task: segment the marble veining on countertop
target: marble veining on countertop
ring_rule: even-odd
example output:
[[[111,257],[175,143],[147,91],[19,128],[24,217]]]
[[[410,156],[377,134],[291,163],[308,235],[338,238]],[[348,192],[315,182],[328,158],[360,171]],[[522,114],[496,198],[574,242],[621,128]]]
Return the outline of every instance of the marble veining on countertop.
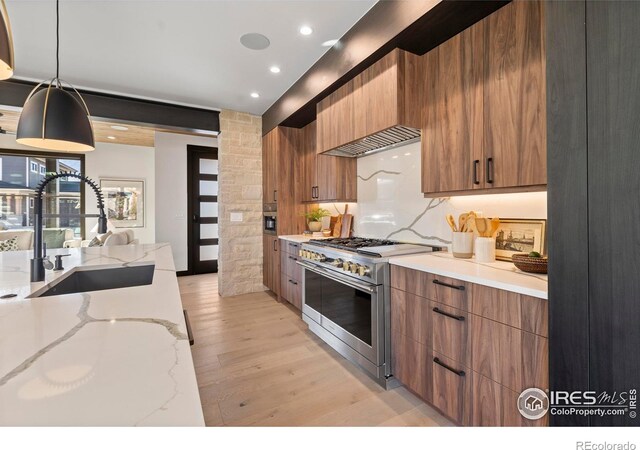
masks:
[[[64,260],[65,270],[61,272],[47,271],[45,282],[29,283],[29,262],[32,251],[0,252],[0,296],[15,293],[15,297],[0,300],[0,425],[109,425],[198,426],[204,423],[171,250],[168,244],[143,245],[54,250],[48,254],[71,253]],[[155,265],[153,281],[150,285],[37,298],[27,297],[79,267],[93,266],[108,267],[123,267],[146,263]]]
[[[417,270],[428,272],[490,287],[506,290],[544,299],[548,299],[548,275],[528,273],[519,270],[511,262],[499,261],[491,263],[479,263],[472,259],[454,258],[451,253],[443,252],[395,257],[389,259],[390,264]]]
[[[304,235],[300,234],[302,235],[282,235],[278,236],[278,238],[289,241],[299,243],[303,243],[307,242],[312,239],[328,239],[327,237],[321,236],[316,236]]]

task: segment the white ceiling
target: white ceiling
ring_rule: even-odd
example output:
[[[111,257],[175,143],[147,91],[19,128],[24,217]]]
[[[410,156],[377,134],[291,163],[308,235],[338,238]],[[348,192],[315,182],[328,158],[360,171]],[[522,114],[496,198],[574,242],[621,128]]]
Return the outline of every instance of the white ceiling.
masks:
[[[219,0],[60,0],[61,78],[78,87],[209,108],[228,108],[261,115],[305,72],[329,49],[320,45],[326,40],[339,38],[359,20],[374,4],[374,0],[223,1]],[[7,0],[7,7],[14,35],[16,78],[41,80],[55,76],[55,0]],[[270,47],[262,51],[249,50],[239,43],[240,35],[252,32],[262,33],[271,40]],[[298,31],[302,24],[310,25],[314,31],[310,36],[302,36]],[[280,74],[273,74],[268,70],[272,64],[281,67]],[[261,95],[258,99],[251,98],[250,93],[255,91]]]

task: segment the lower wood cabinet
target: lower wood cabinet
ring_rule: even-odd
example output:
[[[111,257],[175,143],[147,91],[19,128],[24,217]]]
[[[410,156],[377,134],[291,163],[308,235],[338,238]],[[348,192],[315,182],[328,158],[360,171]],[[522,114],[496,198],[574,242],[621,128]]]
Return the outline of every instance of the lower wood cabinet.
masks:
[[[458,424],[480,426],[545,426],[549,417],[534,421],[523,418],[517,410],[517,397],[525,388],[534,387],[547,389],[549,385],[547,323],[547,301],[522,295],[404,268],[391,266],[391,311],[392,369],[394,376],[408,388]]]
[[[267,234],[263,234],[263,283],[266,287],[277,295],[279,294],[280,276],[280,271],[279,244],[277,236]]]
[[[281,301],[287,301],[301,311],[302,305],[302,269],[296,262],[298,259],[299,244],[288,240],[280,239],[280,286],[279,297]]]

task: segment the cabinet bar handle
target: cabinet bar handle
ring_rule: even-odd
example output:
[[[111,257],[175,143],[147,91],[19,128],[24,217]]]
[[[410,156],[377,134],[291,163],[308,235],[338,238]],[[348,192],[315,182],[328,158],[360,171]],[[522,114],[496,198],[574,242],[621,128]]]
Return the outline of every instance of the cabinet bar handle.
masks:
[[[277,190],[274,190],[273,193],[273,198],[274,202],[277,202]]]
[[[273,250],[277,252],[278,251],[277,248],[277,240],[274,240],[273,243]]]
[[[294,260],[295,262],[296,258],[294,257],[289,255],[288,258]]]
[[[439,358],[435,357],[434,357],[433,361],[437,364],[450,371],[457,375],[458,376],[463,377],[467,374],[465,372],[461,370],[457,370],[453,368],[439,360]]]
[[[465,290],[465,286],[461,285],[459,286],[447,283],[442,282],[436,279],[434,279],[433,282],[434,284],[451,288],[463,291]]]
[[[459,316],[445,312],[434,306],[433,311],[444,316],[460,321],[464,321],[465,319],[465,317],[463,316]]]
[[[190,345],[194,345],[194,339],[187,311],[183,309],[183,314],[184,316],[187,333],[188,338],[189,342]]]
[[[288,280],[289,282],[290,283],[294,285],[298,285],[298,283],[290,279]]]
[[[473,184],[477,185],[481,184],[480,183],[478,179],[478,169],[480,161],[481,160],[474,160],[473,165]]]
[[[487,158],[486,167],[486,179],[488,183],[493,183],[493,158],[489,157],[491,158]]]

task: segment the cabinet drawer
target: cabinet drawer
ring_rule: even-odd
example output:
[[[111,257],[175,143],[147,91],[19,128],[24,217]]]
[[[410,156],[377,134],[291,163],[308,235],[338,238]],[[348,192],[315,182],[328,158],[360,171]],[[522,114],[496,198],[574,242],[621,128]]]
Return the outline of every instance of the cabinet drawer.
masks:
[[[298,256],[298,252],[300,248],[300,243],[290,241],[283,239],[281,239],[281,250],[283,253],[287,253],[292,255],[294,256]]]
[[[462,425],[470,425],[472,378],[473,372],[458,362],[452,360],[438,353],[433,352],[431,364],[432,368],[432,386],[433,404],[444,414],[456,422]]]
[[[390,283],[392,287],[409,293],[424,297],[429,297],[430,291],[430,285],[433,276],[428,273],[393,265],[392,264],[391,269]]]
[[[477,315],[521,329],[521,295],[516,293],[475,284],[471,285],[472,299],[471,312]]]
[[[281,254],[281,272],[287,275],[293,279],[297,281],[301,281],[302,277],[302,269],[296,262],[299,257],[283,252]]]
[[[470,367],[471,363],[469,339],[470,338],[469,325],[469,314],[465,312],[435,302],[431,302],[429,311],[430,319],[429,321],[432,334],[432,339],[433,350],[453,360]]]
[[[483,376],[477,373],[473,373],[472,408],[472,426],[502,426],[504,414],[503,395],[503,389],[506,389],[498,383]],[[521,414],[515,411],[518,416]]]
[[[428,298],[437,302],[465,311],[470,311],[469,299],[470,297],[469,288],[469,284],[465,282],[451,278],[435,275],[430,275],[429,292]]]
[[[298,309],[301,309],[302,295],[302,290],[301,283],[288,275],[283,273],[281,277],[281,291],[280,295],[281,299],[285,300],[294,306]]]

